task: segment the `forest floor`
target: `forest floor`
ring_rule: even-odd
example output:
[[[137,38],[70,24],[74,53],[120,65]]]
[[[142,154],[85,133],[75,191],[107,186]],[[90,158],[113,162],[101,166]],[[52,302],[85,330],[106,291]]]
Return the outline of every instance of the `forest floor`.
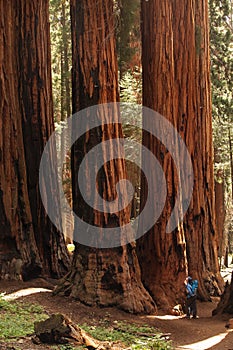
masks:
[[[82,304],[67,297],[53,296],[51,292],[54,280],[49,282],[42,279],[38,279],[28,282],[20,282],[0,281],[0,293],[5,293],[5,297],[10,299],[15,298],[23,303],[35,303],[41,305],[46,311],[50,315],[54,313],[61,313],[69,317],[75,323],[80,325],[84,324],[93,325],[103,324],[103,321],[107,321],[108,325],[117,321],[131,323],[139,325],[148,325],[159,329],[161,333],[169,334],[174,349],[179,349],[202,350],[206,349],[221,350],[233,350],[233,331],[225,329],[226,321],[231,317],[230,315],[218,316],[212,317],[212,311],[216,306],[218,302],[218,298],[213,298],[212,302],[197,302],[199,319],[187,319],[181,316],[161,315],[149,315],[141,316],[129,314],[114,308],[101,308],[89,307]],[[55,349],[50,346],[41,344],[37,345],[33,344],[30,337],[26,337],[6,344],[0,338],[0,350],[22,349],[25,350],[36,350]]]

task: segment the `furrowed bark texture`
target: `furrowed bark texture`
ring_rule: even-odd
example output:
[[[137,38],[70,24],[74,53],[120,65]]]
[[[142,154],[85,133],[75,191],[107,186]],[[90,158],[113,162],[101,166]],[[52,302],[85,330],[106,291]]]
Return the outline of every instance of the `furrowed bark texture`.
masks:
[[[224,291],[221,296],[220,300],[216,308],[212,311],[212,315],[231,314],[232,316],[233,312],[233,274],[232,274],[230,283],[227,281],[225,285]],[[231,323],[231,327],[229,328],[232,328],[232,320]],[[230,327],[226,325],[225,327],[228,328]]]
[[[158,305],[162,308],[167,309],[181,301],[183,294],[183,283],[186,273],[186,250],[184,232],[181,224],[179,229],[171,233],[166,233],[166,228],[175,200],[178,188],[177,174],[175,166],[170,155],[164,146],[154,137],[144,131],[143,134],[143,144],[153,152],[163,168],[167,184],[167,199],[162,213],[159,219],[153,228],[138,241],[137,247],[139,259],[142,270],[142,280]],[[155,110],[168,119],[176,129],[177,123],[176,118],[178,105],[176,103],[174,90],[175,78],[175,66],[173,50],[173,36],[172,15],[173,17],[171,2],[167,0],[162,2],[154,0],[147,2],[142,0],[142,56],[143,78],[143,105]],[[154,191],[155,202],[151,204],[156,211],[156,201],[159,201],[161,193],[156,193],[156,187],[157,175],[152,173],[153,188],[149,191]],[[147,198],[147,185],[146,180],[142,176],[142,199],[141,203],[142,209]],[[143,118],[143,126],[150,129],[150,125],[147,125],[147,119]],[[143,158],[147,168],[151,166],[147,163],[147,159]],[[166,135],[166,130],[161,131]],[[139,223],[139,231],[142,226]],[[167,140],[168,144],[173,141]],[[177,147],[175,143],[173,147]]]
[[[227,260],[228,258],[228,248],[227,250],[228,243],[228,239],[227,234],[226,234],[224,229],[225,217],[225,207],[224,196],[225,190],[224,181],[224,173],[222,169],[219,169],[215,177],[215,198],[216,220],[216,229],[218,240],[218,256],[220,260],[220,264],[224,263],[224,261],[227,254]]]
[[[183,286],[184,276],[188,273],[199,280],[199,296],[203,299],[208,299],[211,293],[220,292],[222,285],[217,258],[217,249],[215,227],[213,165],[211,111],[209,71],[208,32],[208,13],[206,0],[180,2],[167,0],[162,3],[156,0],[148,1],[142,0],[142,54],[143,76],[143,104],[155,110],[168,119],[179,132],[186,144],[192,160],[194,175],[193,197],[183,223],[170,234],[166,234],[166,225],[178,193],[177,172],[176,168],[166,149],[156,140],[151,138],[148,134],[144,134],[143,142],[157,157],[164,171],[167,183],[167,200],[160,218],[157,223],[149,233],[141,239],[138,245],[138,251],[143,281],[157,303],[165,308],[183,297]],[[186,173],[184,154],[179,154],[180,162]],[[143,179],[142,184],[142,196],[146,196],[146,187]],[[186,189],[182,195],[182,201],[186,201]],[[148,272],[148,266],[152,267]]]
[[[19,3],[19,28],[23,28],[19,39],[21,55],[19,59],[20,69],[20,75],[21,109],[23,126],[24,144],[27,168],[29,197],[33,222],[34,232],[36,240],[43,266],[44,273],[50,275],[59,277],[65,273],[69,265],[69,259],[67,254],[63,236],[55,227],[49,219],[41,201],[38,180],[38,171],[43,150],[47,141],[54,129],[52,101],[51,66],[50,46],[49,23],[49,1],[21,1]],[[53,173],[50,174],[50,179],[46,179],[46,186],[53,188],[52,193],[57,193],[58,189],[56,175],[56,150],[55,144],[50,147],[50,157],[54,164]],[[57,219],[61,218],[59,203],[56,197],[48,199],[53,207],[57,212]]]
[[[195,278],[199,278],[199,296],[206,301],[212,293],[219,294],[223,289],[223,281],[220,275],[218,260],[214,189],[213,158],[212,127],[210,81],[209,29],[208,22],[208,0],[200,0],[198,1],[188,1],[184,7],[179,12],[175,11],[179,9],[178,3],[174,9],[175,33],[174,43],[178,46],[178,49],[174,48],[176,67],[176,88],[178,104],[178,129],[186,143],[193,162],[194,180],[193,197],[184,221],[187,250],[188,267],[189,273]],[[181,49],[179,43],[183,42],[185,49],[181,59]],[[185,26],[182,34],[181,25]],[[186,70],[188,74],[184,74]]]
[[[73,111],[75,112],[92,105],[118,101],[117,62],[115,48],[113,6],[113,2],[109,0],[79,1],[71,0],[73,60]],[[76,246],[71,272],[63,279],[62,285],[58,286],[55,292],[62,292],[70,295],[89,305],[109,306],[113,305],[131,312],[150,312],[155,310],[154,302],[142,285],[139,266],[134,243],[115,248],[102,249],[92,248],[92,241],[89,247],[80,244]],[[96,144],[101,144],[102,150],[101,155],[103,164],[96,181],[97,190],[105,201],[110,201],[116,198],[116,185],[119,180],[126,178],[124,159],[112,159],[106,163],[105,155],[113,150],[111,144],[108,150],[103,145],[104,141],[122,137],[122,132],[117,108],[113,110],[106,108],[100,117],[102,126],[89,130],[88,111],[86,121],[86,134],[77,141],[73,149],[73,197],[74,209],[77,215],[91,225],[99,227],[117,227],[130,222],[130,207],[126,205],[123,210],[117,210],[113,214],[101,212],[88,206],[82,198],[78,184],[78,169],[83,158]],[[85,189],[88,193],[88,180],[90,173],[97,165],[88,163],[85,169],[87,182]],[[110,122],[110,113],[114,113],[114,123]],[[79,227],[75,226],[78,241]]]
[[[1,162],[0,184],[1,192],[1,233],[2,255],[3,265],[1,274],[2,278],[15,278],[14,273],[11,268],[12,261],[17,260],[18,272],[24,278],[32,278],[40,274],[52,276],[61,276],[67,270],[69,262],[62,234],[58,232],[50,222],[40,199],[39,184],[39,166],[44,146],[53,130],[53,122],[51,88],[48,6],[48,1],[23,1],[7,2],[1,1],[1,86],[3,98],[1,102]],[[47,183],[57,191],[55,168],[50,180],[46,179]],[[59,204],[54,199],[52,205],[57,208],[58,217],[59,219]],[[55,158],[55,148],[50,150]],[[6,253],[11,252],[9,258]]]

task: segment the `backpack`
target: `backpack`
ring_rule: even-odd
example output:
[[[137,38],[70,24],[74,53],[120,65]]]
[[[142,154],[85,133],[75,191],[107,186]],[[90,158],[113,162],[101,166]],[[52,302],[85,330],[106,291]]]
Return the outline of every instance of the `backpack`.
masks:
[[[194,295],[197,295],[198,284],[198,280],[193,280],[192,283],[192,291]]]

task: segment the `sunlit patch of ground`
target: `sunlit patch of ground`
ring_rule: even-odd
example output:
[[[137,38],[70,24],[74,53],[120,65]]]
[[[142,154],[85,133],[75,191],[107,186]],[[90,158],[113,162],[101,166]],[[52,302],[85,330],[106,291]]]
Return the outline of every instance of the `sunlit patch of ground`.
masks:
[[[177,320],[185,317],[183,316],[179,316],[169,315],[153,316],[150,315],[146,317],[151,318],[163,320]]]
[[[180,349],[197,350],[202,350],[209,349],[214,346],[220,343],[228,334],[231,330],[226,332],[225,332],[198,342],[190,344],[180,346],[176,349]]]
[[[51,290],[43,288],[29,288],[25,289],[22,289],[10,294],[5,294],[2,296],[4,300],[8,301],[11,300],[15,300],[21,297],[27,296],[32,294],[44,292],[51,292]]]

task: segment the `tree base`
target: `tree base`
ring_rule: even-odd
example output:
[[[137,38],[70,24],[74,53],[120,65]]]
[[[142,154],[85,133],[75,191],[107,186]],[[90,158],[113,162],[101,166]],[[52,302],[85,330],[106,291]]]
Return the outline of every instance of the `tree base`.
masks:
[[[157,314],[157,307],[154,302],[152,298],[140,282],[139,285],[135,284],[131,285],[127,290],[118,289],[114,290],[104,290],[101,285],[97,285],[96,288],[88,288],[84,281],[80,282],[79,278],[78,273],[71,272],[63,278],[55,288],[53,292],[54,295],[70,296],[86,305],[90,306],[109,307],[116,307],[127,312],[135,314]]]
[[[224,292],[221,296],[221,297],[220,301],[215,310],[213,310],[212,315],[228,313],[226,314],[233,314],[233,272],[232,274],[231,281],[230,285],[228,282],[226,283]]]

